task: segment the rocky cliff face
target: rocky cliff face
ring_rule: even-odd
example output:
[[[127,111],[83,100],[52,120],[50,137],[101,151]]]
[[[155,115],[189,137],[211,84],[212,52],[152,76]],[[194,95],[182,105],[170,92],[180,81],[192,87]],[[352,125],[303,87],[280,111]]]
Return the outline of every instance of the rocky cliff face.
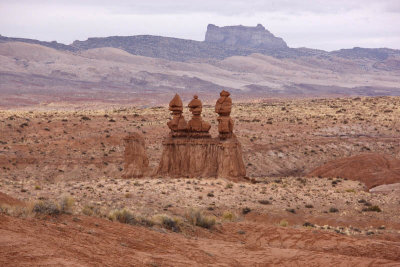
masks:
[[[267,30],[260,23],[256,27],[236,26],[219,27],[212,24],[208,24],[207,30],[205,38],[205,42],[221,44],[231,46],[236,46],[250,48],[273,49],[287,49],[288,47],[284,40],[275,36]]]

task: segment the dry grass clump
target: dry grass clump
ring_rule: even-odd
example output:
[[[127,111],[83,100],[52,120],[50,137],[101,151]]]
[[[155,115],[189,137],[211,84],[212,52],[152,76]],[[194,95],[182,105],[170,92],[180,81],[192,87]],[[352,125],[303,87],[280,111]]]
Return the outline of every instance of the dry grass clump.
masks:
[[[222,215],[222,219],[225,221],[234,221],[236,218],[235,214],[233,212],[229,211],[225,211]]]
[[[100,208],[96,207],[92,205],[85,205],[82,210],[81,212],[85,215],[88,216],[100,216],[101,214]]]
[[[66,196],[62,198],[61,198],[58,203],[57,203],[50,201],[39,201],[34,203],[32,207],[32,212],[36,213],[37,214],[54,215],[65,214],[72,214],[73,208],[75,201],[72,197]]]
[[[287,227],[289,225],[288,221],[283,219],[283,220],[280,221],[279,224],[281,227]]]
[[[186,218],[188,219],[189,223],[195,226],[204,227],[202,228],[210,229],[214,226],[216,222],[216,218],[213,216],[208,216],[206,215],[201,211],[197,209],[191,209],[186,212]]]
[[[161,215],[157,215],[153,216],[152,221],[153,223],[161,226],[164,228],[171,230],[175,232],[179,232],[181,231],[180,227],[182,223],[182,222],[180,219],[175,217],[171,217],[165,214],[159,214]]]
[[[73,210],[74,202],[74,198],[66,196],[59,200],[59,202],[49,201],[51,200],[33,202],[26,205],[17,205],[13,206],[9,205],[0,205],[0,213],[6,214],[11,216],[20,217],[26,217],[38,215],[49,215],[54,216],[62,214],[71,214]]]
[[[137,220],[132,212],[126,209],[118,209],[111,211],[108,215],[108,219],[112,221],[117,221],[121,223],[129,224],[134,225],[138,224],[138,220]]]
[[[32,211],[25,206],[13,206],[5,204],[1,204],[3,205],[0,205],[0,214],[5,214],[10,216],[19,217],[27,217],[28,214]]]
[[[153,221],[146,218],[134,215],[132,212],[127,209],[123,208],[124,209],[117,209],[110,212],[107,216],[109,220],[113,221],[117,221],[121,223],[133,225],[140,225],[148,227],[150,227],[154,225]]]

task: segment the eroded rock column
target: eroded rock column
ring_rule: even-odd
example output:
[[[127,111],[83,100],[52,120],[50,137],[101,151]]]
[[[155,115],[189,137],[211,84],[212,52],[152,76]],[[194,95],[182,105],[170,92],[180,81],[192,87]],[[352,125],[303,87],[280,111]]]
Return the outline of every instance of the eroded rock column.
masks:
[[[145,142],[143,136],[138,133],[131,133],[126,137],[124,139],[125,148],[124,157],[124,161],[125,161],[123,174],[122,177],[125,178],[135,178],[142,177],[149,174],[149,161],[146,154],[145,146]]]

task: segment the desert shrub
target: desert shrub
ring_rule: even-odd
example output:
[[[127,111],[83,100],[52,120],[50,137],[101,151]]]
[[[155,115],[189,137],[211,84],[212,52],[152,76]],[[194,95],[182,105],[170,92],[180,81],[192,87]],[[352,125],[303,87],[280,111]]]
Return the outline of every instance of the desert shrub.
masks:
[[[244,214],[244,215],[249,213],[250,211],[251,213],[251,209],[248,207],[246,207],[242,209],[242,214]]]
[[[233,183],[227,183],[225,187],[226,189],[230,189],[233,188]]]
[[[330,213],[336,213],[340,211],[336,208],[334,206],[333,208],[332,206],[329,210]]]
[[[177,218],[173,218],[167,215],[163,214],[162,215],[158,215],[154,216],[152,222],[158,224],[167,229],[171,230],[175,232],[180,232],[180,225],[181,223],[179,219]]]
[[[287,227],[289,225],[288,221],[283,219],[283,221],[282,219],[279,223],[279,225],[283,227]]]
[[[72,211],[75,201],[72,197],[66,196],[62,198],[59,203],[59,206],[61,213],[65,213],[70,214],[72,213]]]
[[[87,216],[91,216],[100,215],[100,209],[97,207],[90,205],[85,205],[82,210],[82,213]]]
[[[54,215],[58,215],[62,213],[60,207],[56,203],[49,201],[39,201],[35,203],[34,204],[32,210],[33,212],[37,214]]]
[[[31,214],[31,209],[25,206],[14,206],[5,204],[1,204],[3,205],[0,205],[0,214],[4,214],[12,216],[21,217],[26,217]]]
[[[215,225],[216,221],[215,217],[211,216],[204,215],[200,210],[196,209],[190,209],[190,210],[186,212],[186,217],[188,220],[192,225],[201,227],[209,229],[213,227]]]
[[[117,210],[113,210],[113,211],[109,213],[108,218],[113,221],[117,221],[121,223],[129,224],[134,225],[138,223],[138,222],[132,212],[126,209],[121,209]]]
[[[228,221],[234,221],[236,217],[234,213],[230,211],[225,211],[222,215],[223,220]]]
[[[303,225],[303,227],[312,227],[310,228],[315,227],[315,225],[309,222],[305,222]]]
[[[295,209],[286,209],[286,211],[294,214],[296,213]]]
[[[382,211],[379,206],[375,205],[371,206],[369,206],[362,209],[362,211],[371,212],[380,212]]]

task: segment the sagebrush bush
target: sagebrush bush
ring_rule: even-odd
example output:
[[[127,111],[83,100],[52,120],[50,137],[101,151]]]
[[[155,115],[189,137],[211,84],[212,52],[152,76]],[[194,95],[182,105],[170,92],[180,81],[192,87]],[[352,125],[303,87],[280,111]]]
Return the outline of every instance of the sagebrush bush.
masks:
[[[37,214],[52,215],[58,215],[62,213],[60,208],[56,203],[49,201],[39,201],[35,203],[34,204],[32,210],[33,212]]]

